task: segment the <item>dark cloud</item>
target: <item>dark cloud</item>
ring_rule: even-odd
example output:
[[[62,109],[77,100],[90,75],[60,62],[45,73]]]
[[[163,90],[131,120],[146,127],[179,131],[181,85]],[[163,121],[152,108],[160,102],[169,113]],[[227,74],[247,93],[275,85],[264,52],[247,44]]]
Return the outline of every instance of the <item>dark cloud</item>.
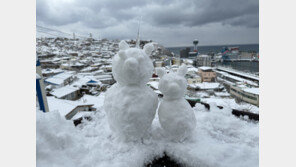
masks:
[[[204,36],[200,33],[201,29],[205,33],[210,33],[206,36],[212,38],[210,34],[215,34],[217,30],[222,31],[232,30],[243,34],[247,34],[253,38],[246,41],[246,38],[240,39],[239,36],[235,42],[242,43],[258,43],[258,33],[253,33],[258,31],[259,19],[259,4],[258,0],[170,0],[160,0],[156,1],[148,0],[125,0],[123,1],[113,0],[36,0],[36,6],[37,24],[49,27],[59,28],[66,31],[74,31],[84,33],[92,32],[101,34],[101,36],[112,38],[134,38],[137,27],[137,22],[142,15],[142,31],[149,31],[141,36],[149,38],[156,37],[151,32],[157,33],[156,40],[168,42],[168,45],[173,45],[172,41],[182,39],[169,35],[183,34],[192,33],[187,35],[188,41],[191,41],[192,35]],[[211,43],[215,45],[217,38],[213,38]],[[225,42],[228,42],[226,37],[219,39]],[[168,39],[166,40],[160,39],[160,37]],[[211,26],[215,25],[216,29]],[[184,32],[185,29],[189,32]]]
[[[225,24],[230,23],[229,20],[234,19],[239,20],[237,19],[242,18],[248,15],[258,15],[259,11],[258,0],[202,0],[200,1],[184,1],[184,3],[175,3],[169,4],[165,6],[157,7],[150,9],[149,13],[152,14],[152,20],[155,25],[176,25],[195,26],[199,26],[204,25],[210,23],[220,22]],[[243,25],[247,25],[249,23],[242,23]],[[241,21],[246,21],[245,19]]]

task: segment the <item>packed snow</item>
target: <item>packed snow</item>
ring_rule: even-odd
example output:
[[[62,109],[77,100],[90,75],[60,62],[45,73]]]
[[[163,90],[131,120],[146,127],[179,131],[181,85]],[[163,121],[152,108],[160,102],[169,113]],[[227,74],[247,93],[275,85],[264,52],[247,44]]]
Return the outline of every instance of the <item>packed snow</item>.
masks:
[[[119,53],[114,56],[112,64],[112,73],[117,83],[107,90],[104,107],[108,117],[108,122],[112,131],[116,134],[117,137],[124,141],[131,140],[140,140],[147,132],[147,131],[151,126],[152,121],[155,115],[158,103],[157,95],[148,87],[146,85],[153,73],[153,65],[151,60],[149,57],[153,49],[150,44],[146,44],[143,50],[138,48],[129,48],[129,45],[124,41],[119,42]]]
[[[160,77],[159,85],[159,89],[164,95],[163,99],[160,103],[158,110],[159,118],[160,123],[165,132],[167,136],[171,137],[171,139],[177,141],[181,141],[189,137],[192,133],[196,126],[196,120],[193,111],[191,107],[184,97],[187,86],[187,82],[184,76],[186,75],[187,69],[186,65],[182,65],[178,70],[177,73],[172,72],[166,75],[166,71],[162,68],[158,68],[157,70]]]
[[[221,110],[216,107],[211,106],[210,111],[206,111],[203,105],[197,103],[193,109],[197,122],[196,128],[191,139],[183,142],[173,142],[163,133],[157,114],[152,123],[152,127],[142,141],[132,142],[122,142],[115,137],[109,127],[107,117],[103,107],[104,96],[96,96],[97,99],[95,105],[98,111],[93,114],[93,121],[86,121],[76,128],[71,120],[67,120],[56,111],[51,111],[47,113],[38,110],[36,118],[37,136],[37,155],[37,166],[48,167],[56,166],[71,167],[69,166],[84,167],[88,166],[103,167],[117,167],[122,166],[137,167],[142,166],[151,161],[156,157],[162,157],[164,152],[169,156],[181,163],[191,166],[242,167],[259,166],[259,128],[258,123],[235,117],[231,113],[231,108],[225,107]]]

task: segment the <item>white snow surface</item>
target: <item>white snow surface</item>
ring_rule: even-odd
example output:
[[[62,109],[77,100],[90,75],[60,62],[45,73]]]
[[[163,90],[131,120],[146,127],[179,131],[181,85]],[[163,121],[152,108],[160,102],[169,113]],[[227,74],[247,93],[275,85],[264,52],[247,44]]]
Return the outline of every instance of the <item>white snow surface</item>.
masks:
[[[119,44],[120,51],[114,56],[112,63],[112,73],[117,83],[113,85],[106,93],[106,96],[104,104],[104,108],[107,114],[109,124],[111,129],[117,137],[124,141],[133,140],[139,140],[146,134],[148,129],[151,128],[151,124],[156,112],[158,101],[157,95],[146,85],[152,75],[153,69],[153,65],[151,60],[149,57],[153,49],[153,45],[149,44],[145,45],[143,50],[138,48],[130,48],[128,44],[122,40]]]
[[[50,93],[53,95],[57,97],[57,98],[61,98],[78,90],[78,88],[71,86],[68,85],[63,87],[55,89]]]
[[[235,99],[231,98],[224,98],[211,96],[210,98],[202,98],[201,101],[207,103],[214,103],[219,106],[227,107],[233,109],[241,110],[245,110],[254,113],[259,114],[259,107],[256,106],[248,103],[242,102],[239,104],[235,102]]]
[[[191,87],[196,88],[198,87],[200,89],[217,89],[221,87],[221,84],[217,82],[204,82],[200,83],[190,84]]]
[[[121,41],[119,44],[120,51],[114,57],[112,61],[112,73],[115,79],[118,83],[122,85],[133,84],[138,84],[142,85],[146,84],[149,80],[153,73],[153,64],[148,54],[146,53],[150,52],[151,47],[145,47],[147,44],[144,46],[144,50],[136,48],[129,48],[128,44],[124,41]]]
[[[167,75],[164,69],[157,69],[158,73],[160,77],[159,86],[159,90],[163,93],[164,97],[159,106],[158,110],[158,114],[160,123],[165,132],[172,140],[177,141],[182,141],[187,138],[191,135],[196,126],[196,120],[192,109],[188,102],[185,100],[184,96],[186,89],[187,83],[184,77],[187,71],[186,65],[182,65],[178,70],[177,73],[172,72]]]
[[[104,108],[107,114],[108,118],[108,122],[112,131],[122,140],[137,140],[144,136],[150,127],[155,115],[158,103],[158,99],[156,93],[154,93],[150,87],[143,85],[145,86],[130,85],[132,86],[122,86],[116,83],[112,87],[108,89],[105,100],[104,104]]]
[[[230,108],[226,107],[221,110],[211,106],[211,110],[209,112],[205,110],[204,106],[198,103],[193,109],[197,122],[192,138],[181,143],[170,141],[161,128],[157,115],[153,121],[152,127],[142,141],[134,142],[121,142],[114,137],[108,125],[106,114],[103,108],[103,97],[97,97],[97,104],[95,104],[99,109],[93,116],[93,121],[83,123],[81,126],[75,127],[72,121],[66,120],[56,111],[44,113],[37,109],[36,124],[37,130],[36,153],[37,166],[44,167],[106,167],[140,167],[149,162],[156,156],[161,157],[164,151],[174,159],[189,166],[229,167],[251,167],[259,166],[259,128],[258,123],[250,121],[243,120],[232,115]]]

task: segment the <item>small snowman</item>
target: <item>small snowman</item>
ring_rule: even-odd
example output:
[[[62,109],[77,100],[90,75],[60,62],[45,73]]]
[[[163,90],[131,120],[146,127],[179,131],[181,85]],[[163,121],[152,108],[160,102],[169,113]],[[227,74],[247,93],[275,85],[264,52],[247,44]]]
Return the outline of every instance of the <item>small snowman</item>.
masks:
[[[158,98],[151,88],[146,85],[149,80],[152,76],[153,70],[153,64],[149,56],[150,56],[154,48],[152,43],[146,44],[143,50],[139,48],[130,48],[128,44],[124,41],[119,42],[119,52],[114,57],[112,61],[112,73],[117,83],[112,86],[106,93],[104,104],[104,108],[107,114],[109,124],[110,128],[120,140],[129,141],[133,140],[134,141],[142,138],[150,127],[154,118],[158,104]]]
[[[159,119],[161,126],[164,130],[168,137],[176,141],[182,141],[189,137],[192,133],[196,126],[196,120],[193,109],[191,108],[190,104],[186,101],[184,97],[187,86],[187,82],[184,76],[186,75],[187,69],[186,65],[182,65],[177,72],[171,72],[167,74],[163,68],[156,68],[157,73],[160,78],[159,85],[159,90],[164,94],[163,99],[160,104],[158,109],[158,113]]]

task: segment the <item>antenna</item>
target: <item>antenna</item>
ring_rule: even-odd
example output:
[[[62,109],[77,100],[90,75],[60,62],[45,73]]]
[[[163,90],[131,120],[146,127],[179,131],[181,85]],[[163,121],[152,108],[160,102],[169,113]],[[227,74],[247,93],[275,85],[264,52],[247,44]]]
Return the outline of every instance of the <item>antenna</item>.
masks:
[[[136,48],[140,48],[140,25],[142,18],[142,16],[141,16],[139,21],[138,24],[138,30],[136,42]]]

